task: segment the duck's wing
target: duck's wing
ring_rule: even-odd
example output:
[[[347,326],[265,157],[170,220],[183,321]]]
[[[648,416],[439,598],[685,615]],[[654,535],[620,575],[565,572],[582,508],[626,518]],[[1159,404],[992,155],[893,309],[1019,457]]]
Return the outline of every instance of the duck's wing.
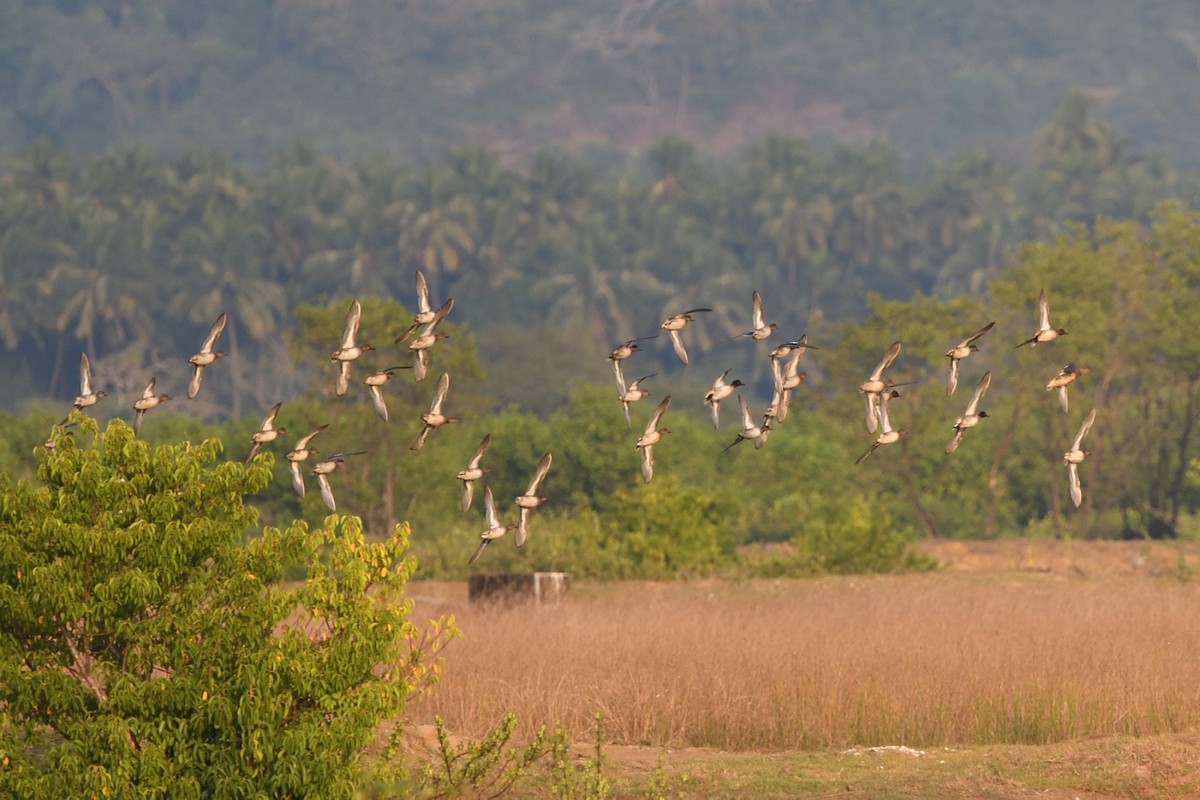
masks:
[[[880,446],[877,442],[871,445],[869,449],[865,452],[857,459],[855,463],[856,465],[860,463],[869,456],[872,452]]]
[[[328,424],[325,424],[312,431],[297,442],[294,449],[300,450],[307,449],[309,442],[316,436],[328,428]]]
[[[792,392],[790,389],[785,389],[781,387],[777,390],[775,403],[776,409],[776,420],[781,423],[785,420],[789,410]]]
[[[135,414],[133,427],[135,435],[139,432],[145,414],[144,410],[139,409],[135,409]]]
[[[893,431],[891,426],[888,403],[888,395],[880,395],[878,402],[878,413],[879,421],[882,433],[888,433]]]
[[[327,475],[323,473],[318,473],[317,478],[322,498],[325,504],[330,511],[336,511],[336,502]]]
[[[141,400],[149,399],[155,397],[155,390],[156,378],[152,377],[142,393]]]
[[[1060,407],[1064,413],[1069,413],[1069,406],[1068,387],[1065,385],[1057,387],[1058,400]]]
[[[436,311],[433,320],[424,328],[424,333],[432,333],[438,324],[447,317],[454,307],[454,298],[448,298]]]
[[[461,499],[461,509],[463,513],[467,512],[472,504],[474,491],[474,480],[464,480],[463,483]]]
[[[964,435],[964,429],[962,428],[956,427],[955,434],[952,440],[945,449],[945,454],[951,454],[957,449],[961,442]]]
[[[422,382],[427,373],[427,369],[428,363],[425,349],[414,350],[413,374],[415,382]]]
[[[625,418],[627,423],[627,427],[631,427],[630,403],[626,401],[622,400],[623,409]]]
[[[450,383],[450,377],[448,373],[443,373],[440,378],[436,387],[434,397],[430,407],[430,413],[435,414],[441,414],[443,405],[447,395]]]
[[[1075,463],[1067,463],[1070,494],[1072,500],[1075,507],[1078,508],[1082,501],[1082,490],[1078,467]]]
[[[979,404],[990,385],[991,379],[991,373],[989,370],[981,379],[965,411],[965,415],[972,416],[977,413]]]
[[[616,383],[618,390],[618,396],[623,397],[626,393],[627,389],[621,365],[619,359],[614,359],[612,360]]]
[[[281,401],[273,406],[269,414],[263,421],[261,425],[260,430],[264,432],[273,430],[276,417],[281,407],[282,403]]]
[[[420,449],[425,443],[434,427],[427,425],[425,425],[410,447],[411,450],[415,451]]]
[[[197,395],[201,385],[204,370],[204,366],[197,364],[193,366],[192,373],[187,390],[187,395],[188,399],[194,399]]]
[[[1082,443],[1093,424],[1095,420],[1096,410],[1093,408],[1085,418],[1082,423],[1080,430],[1074,441],[1072,448],[1074,450],[1081,449]]]
[[[227,318],[226,314],[222,313],[213,324],[209,332],[200,349],[200,353],[208,353],[212,351],[217,339],[225,327]]]
[[[641,473],[645,483],[649,483],[653,477],[654,461],[653,445],[647,445],[642,447],[641,466]]]
[[[389,418],[388,411],[383,395],[381,386],[373,385],[369,385],[368,388],[374,408],[381,419],[386,422]]]
[[[422,272],[418,269],[415,273],[415,279],[418,307],[418,311],[423,314],[430,312],[432,309],[430,303],[428,286],[425,278]]]
[[[966,347],[990,331],[996,323],[993,321],[986,325],[974,334],[959,343],[958,347]]]
[[[361,312],[361,303],[356,299],[352,303],[348,311],[347,320],[342,339],[342,348],[350,348],[354,347],[360,322]]]
[[[252,460],[253,456],[257,453],[260,448],[260,443],[256,441],[252,441],[251,447],[247,455],[244,459],[243,463],[248,464]]]
[[[1041,330],[1048,330],[1051,328],[1049,316],[1050,309],[1047,296],[1044,288],[1040,290],[1039,299],[1039,326]]]
[[[488,538],[482,538],[480,543],[469,559],[468,563],[469,565],[475,562],[479,558],[489,542]]]
[[[350,381],[350,361],[338,361],[339,369],[335,387],[335,394],[342,397],[348,389]]]
[[[884,371],[890,366],[898,355],[901,349],[901,341],[896,341],[891,345],[881,361],[871,374],[870,380],[880,380]]]
[[[748,406],[745,401],[743,396],[739,394],[738,399],[742,420],[742,430],[748,430],[755,427],[753,417]]]
[[[949,373],[946,392],[946,396],[951,396],[955,391],[958,383],[960,367],[959,359],[951,357],[949,365]]]
[[[481,441],[477,447],[468,463],[468,469],[478,469],[482,459],[490,445],[490,432]]]
[[[670,330],[669,334],[675,353],[681,362],[685,365],[689,364],[688,355],[682,341],[679,330]]]
[[[302,499],[306,493],[306,489],[299,462],[293,461],[289,461],[289,470],[291,474],[293,488]]]
[[[866,427],[869,433],[875,433],[878,427],[878,410],[880,403],[878,394],[874,393],[866,393]]]
[[[527,495],[534,496],[545,478],[552,463],[552,455],[548,451],[541,459],[538,464],[533,477],[525,493]]]
[[[527,538],[528,532],[528,525],[531,513],[531,509],[523,507],[519,507],[519,513],[518,522],[515,535],[515,544],[517,548],[522,547]]]
[[[662,417],[670,404],[671,396],[669,395],[662,400],[656,408],[645,430],[646,434],[652,432],[658,428],[657,427]]]
[[[765,326],[765,315],[762,300],[759,293],[756,289],[752,294],[752,330],[757,330]]]
[[[489,530],[499,527],[499,522],[493,494],[490,486],[485,486],[484,495],[484,510],[486,523]]]
[[[79,364],[80,372],[80,394],[84,396],[92,394],[92,384],[90,363],[85,353],[81,352]]]
[[[714,400],[709,403],[711,407],[711,411],[712,421],[714,429],[719,429],[719,409],[720,401]]]

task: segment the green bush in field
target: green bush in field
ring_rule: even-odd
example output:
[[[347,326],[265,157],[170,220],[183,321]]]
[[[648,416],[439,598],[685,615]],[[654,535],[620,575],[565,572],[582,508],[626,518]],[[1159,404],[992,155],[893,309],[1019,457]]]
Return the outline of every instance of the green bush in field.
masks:
[[[323,526],[258,529],[257,512],[242,501],[270,480],[271,460],[217,463],[218,441],[150,446],[118,420],[101,433],[93,420],[76,415],[81,432],[71,438],[56,428],[55,447],[38,451],[40,486],[0,478],[0,797],[349,797],[360,782],[364,749],[374,741],[379,722],[398,717],[411,693],[437,678],[437,652],[455,632],[451,619],[421,631],[409,620],[410,604],[400,594],[417,564],[406,552],[409,531],[402,525],[382,541],[367,544],[357,518],[329,516]],[[299,564],[303,580],[284,584],[285,570]]]

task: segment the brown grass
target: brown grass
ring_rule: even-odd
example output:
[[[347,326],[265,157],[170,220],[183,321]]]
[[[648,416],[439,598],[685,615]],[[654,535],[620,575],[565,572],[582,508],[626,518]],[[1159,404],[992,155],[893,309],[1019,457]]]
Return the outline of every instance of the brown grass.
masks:
[[[1084,737],[1137,736],[1193,730],[1200,710],[1200,587],[1162,577],[1067,578],[1053,573],[943,574],[787,581],[589,584],[575,587],[561,606],[492,608],[467,606],[463,589],[413,585],[420,615],[454,610],[465,636],[449,648],[443,682],[433,693],[409,706],[413,725],[441,714],[452,732],[479,738],[509,710],[529,728],[563,722],[575,741],[588,741],[595,711],[604,711],[613,743],[725,748],[731,750],[808,750],[889,744],[925,747],[1003,743],[1044,743]]]

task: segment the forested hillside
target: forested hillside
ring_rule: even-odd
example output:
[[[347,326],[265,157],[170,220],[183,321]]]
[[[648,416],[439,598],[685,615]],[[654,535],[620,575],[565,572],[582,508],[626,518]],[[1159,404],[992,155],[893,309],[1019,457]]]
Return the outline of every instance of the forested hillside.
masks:
[[[357,160],[379,152],[407,162],[433,161],[454,142],[485,142],[500,155],[525,161],[538,150],[554,146],[586,160],[622,163],[668,132],[687,138],[712,157],[728,157],[772,132],[830,141],[884,141],[915,162],[986,149],[1011,166],[1030,164],[1036,132],[1070,90],[1079,89],[1098,99],[1117,131],[1188,170],[1200,165],[1200,8],[1186,0],[1146,3],[1018,0],[998,5],[939,0],[901,3],[859,0],[841,2],[645,0],[475,0],[406,2],[305,0],[6,0],[0,4],[0,154],[13,152],[42,137],[79,154],[139,143],[173,155],[195,145],[230,153],[237,162],[260,164],[298,138],[340,159]]]

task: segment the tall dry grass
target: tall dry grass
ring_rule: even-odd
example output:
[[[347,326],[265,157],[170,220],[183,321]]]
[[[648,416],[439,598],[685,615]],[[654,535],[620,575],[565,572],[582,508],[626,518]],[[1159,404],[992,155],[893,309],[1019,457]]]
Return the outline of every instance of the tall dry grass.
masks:
[[[563,722],[576,740],[587,740],[596,710],[605,713],[613,742],[740,749],[811,749],[874,744],[943,745],[1011,742],[1040,743],[1087,736],[1140,735],[1193,729],[1200,714],[1200,587],[1162,580],[1067,581],[1046,577],[999,579],[942,574],[800,581],[602,584],[576,587],[561,606],[457,607],[464,638],[449,647],[443,681],[432,695],[410,706],[415,722],[440,714],[454,732],[477,738],[510,710],[527,726]]]

